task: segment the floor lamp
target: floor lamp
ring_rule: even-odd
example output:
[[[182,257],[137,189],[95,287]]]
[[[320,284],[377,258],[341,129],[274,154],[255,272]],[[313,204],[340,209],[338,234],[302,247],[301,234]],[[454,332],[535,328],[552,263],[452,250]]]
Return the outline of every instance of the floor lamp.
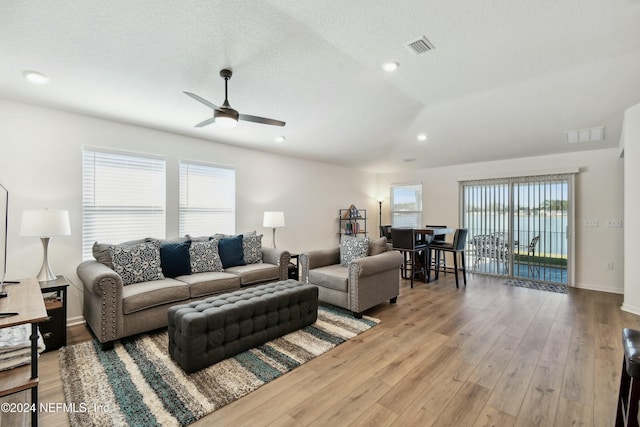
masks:
[[[36,209],[23,211],[20,235],[27,237],[40,237],[43,245],[43,263],[40,271],[37,276],[38,281],[43,282],[56,280],[57,277],[52,270],[49,264],[48,257],[48,246],[50,237],[70,235],[70,228],[69,215],[67,210]]]
[[[381,196],[379,199],[378,197],[379,209],[379,223],[380,237],[383,237],[382,222],[382,203],[384,199]]]
[[[273,248],[276,248],[276,243],[275,238],[276,228],[285,227],[284,213],[279,211],[265,211],[263,219],[263,227],[272,228],[273,230]]]

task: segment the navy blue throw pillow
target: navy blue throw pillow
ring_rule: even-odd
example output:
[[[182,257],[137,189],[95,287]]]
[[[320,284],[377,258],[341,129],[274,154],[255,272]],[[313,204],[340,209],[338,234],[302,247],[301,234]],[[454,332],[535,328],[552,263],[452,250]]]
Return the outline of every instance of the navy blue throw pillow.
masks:
[[[186,242],[176,243],[165,243],[161,244],[160,249],[161,266],[164,276],[172,278],[182,275],[187,275],[191,274],[189,250],[191,242],[187,240]]]
[[[223,238],[218,241],[218,251],[224,268],[245,265],[243,247],[243,235],[239,235],[231,238]]]

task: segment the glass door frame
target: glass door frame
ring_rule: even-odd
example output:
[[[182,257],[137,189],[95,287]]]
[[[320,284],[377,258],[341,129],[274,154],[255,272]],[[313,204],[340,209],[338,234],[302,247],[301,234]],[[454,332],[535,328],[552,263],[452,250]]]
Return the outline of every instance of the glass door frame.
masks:
[[[514,193],[518,178],[530,178],[542,181],[547,177],[553,177],[562,176],[566,178],[567,186],[567,223],[565,233],[565,237],[567,240],[567,286],[575,286],[575,203],[575,175],[578,171],[565,171],[554,173],[548,173],[520,175],[514,175],[491,178],[479,179],[469,179],[459,180],[459,224],[463,227],[467,227],[464,210],[465,204],[464,184],[476,182],[495,180],[498,185],[500,180],[505,179],[509,181],[509,185],[508,192],[509,196],[508,229],[507,231],[508,235],[509,253],[508,260],[508,274],[495,274],[487,272],[478,272],[478,274],[494,275],[509,278],[518,278],[523,276],[514,276],[514,242],[515,214]],[[472,237],[470,234],[467,240],[467,247],[469,247]],[[467,265],[471,265],[472,260],[467,258]]]

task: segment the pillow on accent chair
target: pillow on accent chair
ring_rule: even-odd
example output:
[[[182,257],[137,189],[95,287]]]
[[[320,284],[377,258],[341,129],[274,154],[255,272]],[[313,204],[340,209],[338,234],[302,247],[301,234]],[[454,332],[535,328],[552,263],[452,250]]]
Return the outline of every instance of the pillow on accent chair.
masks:
[[[261,241],[263,236],[262,234],[258,235],[243,235],[243,245],[244,263],[249,264],[258,263],[262,261]]]
[[[245,265],[243,250],[243,235],[239,235],[234,237],[220,239],[218,242],[218,248],[223,268],[226,268],[236,266]]]
[[[347,267],[352,260],[366,257],[369,250],[369,237],[363,237],[343,236],[340,248],[340,259],[341,265]]]
[[[191,272],[195,273],[215,271],[219,272],[223,272],[223,267],[218,250],[218,241],[214,239],[210,241],[192,241],[190,245],[189,250]]]
[[[371,256],[379,254],[387,251],[387,238],[384,236],[374,240],[370,241],[369,244],[368,255]]]
[[[128,285],[141,282],[159,280],[164,279],[161,267],[160,250],[160,243],[156,241],[129,246],[125,245],[113,245],[109,247],[109,251],[114,267],[114,271],[120,275],[123,281],[123,285]]]
[[[178,276],[191,274],[190,255],[189,251],[191,244],[190,240],[185,242],[175,243],[161,243],[160,248],[161,267],[164,275],[166,277],[174,278]]]

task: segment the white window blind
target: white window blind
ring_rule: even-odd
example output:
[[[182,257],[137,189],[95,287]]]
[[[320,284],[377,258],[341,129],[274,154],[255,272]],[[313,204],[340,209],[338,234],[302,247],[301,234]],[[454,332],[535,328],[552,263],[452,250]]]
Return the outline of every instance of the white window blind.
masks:
[[[209,164],[182,160],[180,164],[180,198],[179,229],[180,235],[190,234],[194,236],[209,235],[217,233],[235,234],[235,170],[231,168]]]
[[[400,184],[391,186],[392,227],[420,227],[422,219],[422,184]]]
[[[166,229],[165,220],[166,191],[165,162],[162,158],[133,154],[103,151],[85,147],[83,151],[83,210],[82,215],[83,239],[83,259],[92,259],[92,247],[94,242],[118,243],[129,240],[147,237],[164,238]]]

